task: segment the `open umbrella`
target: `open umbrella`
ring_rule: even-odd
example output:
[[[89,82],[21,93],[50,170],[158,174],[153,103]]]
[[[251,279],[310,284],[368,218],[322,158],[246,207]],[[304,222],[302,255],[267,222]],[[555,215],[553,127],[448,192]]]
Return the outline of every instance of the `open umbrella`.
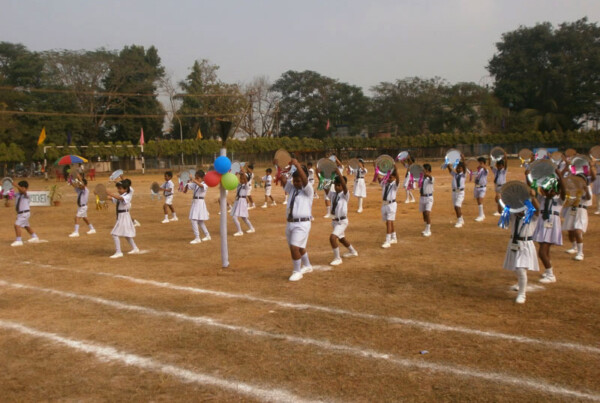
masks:
[[[66,155],[57,160],[54,164],[55,165],[68,165],[80,163],[86,163],[89,161],[88,160],[80,156],[74,155]]]

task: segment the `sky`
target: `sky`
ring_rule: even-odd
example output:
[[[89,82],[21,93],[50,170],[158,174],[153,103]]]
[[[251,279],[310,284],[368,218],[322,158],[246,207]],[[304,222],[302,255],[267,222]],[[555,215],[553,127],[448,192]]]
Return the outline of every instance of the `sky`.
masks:
[[[89,50],[100,48],[120,50],[127,45],[156,46],[168,75],[176,82],[185,78],[195,60],[207,59],[220,67],[217,77],[226,83],[249,83],[255,78],[264,76],[274,82],[286,71],[312,70],[345,83],[362,87],[368,95],[370,88],[382,82],[391,82],[408,77],[440,77],[452,83],[473,82],[484,85],[492,82],[485,69],[504,33],[545,21],[556,25],[585,17],[596,24],[600,19],[600,0],[302,0],[298,1],[278,0],[121,0],[0,0],[0,41],[23,44],[31,51],[56,49]]]

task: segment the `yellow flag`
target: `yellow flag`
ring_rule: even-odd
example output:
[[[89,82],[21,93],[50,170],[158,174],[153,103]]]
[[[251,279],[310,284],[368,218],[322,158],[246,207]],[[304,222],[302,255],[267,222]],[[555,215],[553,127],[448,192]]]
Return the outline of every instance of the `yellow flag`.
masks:
[[[201,139],[203,138],[202,135],[200,128],[198,128],[197,135],[197,139]]]
[[[46,136],[45,127],[43,127],[40,134],[37,144],[37,145],[41,145],[44,141],[46,138]]]

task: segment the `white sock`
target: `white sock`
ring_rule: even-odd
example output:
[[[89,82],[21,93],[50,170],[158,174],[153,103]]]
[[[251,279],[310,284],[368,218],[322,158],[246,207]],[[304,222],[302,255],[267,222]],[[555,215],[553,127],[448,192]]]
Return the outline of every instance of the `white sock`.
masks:
[[[285,197],[285,201],[283,202],[287,202],[288,198],[288,196],[286,193]]]
[[[389,243],[390,243],[391,238],[391,234],[386,234],[386,241],[384,242]]]
[[[253,229],[253,227],[250,221],[247,217],[243,217],[242,219],[249,228],[249,229]]]
[[[397,237],[395,232],[394,231],[391,235],[391,239],[396,240],[397,240]]]
[[[426,224],[425,229],[427,232],[430,232],[430,226],[431,226],[430,224]]]
[[[410,201],[415,201],[414,195],[413,195],[411,191],[409,193],[410,197]]]
[[[76,232],[76,234],[79,230],[79,225],[77,224],[75,224],[74,228],[74,232]]]
[[[38,238],[37,234],[35,233],[34,232],[31,236],[31,238]]]
[[[479,212],[479,216],[482,217],[484,216],[484,206],[482,205],[478,205]]]
[[[94,229],[94,227],[90,222],[89,227],[89,229],[92,230]]]
[[[121,251],[120,240],[118,236],[113,235],[113,239],[115,244],[116,252],[117,253],[121,253]]]
[[[168,214],[164,214],[166,215],[164,216],[167,221],[168,219]]]
[[[126,237],[127,242],[128,242],[132,249],[137,249],[137,247],[135,243],[133,238],[131,237]]]
[[[349,247],[348,245],[348,250],[352,253],[356,253],[356,251],[352,245],[350,245]]]
[[[526,292],[527,284],[527,269],[525,268],[517,268],[518,286],[519,290],[518,291],[518,295],[521,296],[521,295],[525,296]]]
[[[177,218],[177,216],[175,212],[173,212],[172,215],[173,218]]]
[[[301,259],[297,259],[299,260],[293,260],[293,272],[300,272],[301,270]]]
[[[576,243],[577,250],[578,254],[583,254],[583,243]]]
[[[544,269],[546,270],[544,274],[548,276],[553,276],[553,269],[552,267]]]
[[[305,254],[301,256],[301,262],[304,267],[310,267],[311,265],[308,257],[308,253],[306,252]]]
[[[360,197],[358,199],[358,208],[359,210],[362,209],[363,199],[364,198]]]
[[[331,206],[329,206],[331,205],[327,206],[327,215],[330,215],[331,211]]]
[[[203,220],[199,222],[200,227],[206,236],[210,236],[210,235],[206,226]]]
[[[242,232],[240,224],[237,216],[233,216],[233,221],[236,227],[237,231],[238,232]]]
[[[578,249],[578,248],[577,244],[578,245],[576,241],[573,241],[572,244],[572,249]]]
[[[192,219],[191,222],[192,227],[195,238],[199,238],[198,221]]]
[[[340,257],[340,250],[338,246],[337,248],[333,248],[334,259],[339,259]]]
[[[22,241],[22,237],[16,237],[16,241]]]

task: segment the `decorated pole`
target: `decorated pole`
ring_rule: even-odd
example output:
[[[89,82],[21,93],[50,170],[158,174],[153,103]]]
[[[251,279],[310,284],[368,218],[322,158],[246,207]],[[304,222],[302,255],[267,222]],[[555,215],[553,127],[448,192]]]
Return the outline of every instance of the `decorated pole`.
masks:
[[[220,225],[221,249],[222,267],[225,268],[229,267],[228,245],[227,234],[227,195],[225,185],[221,179],[220,188]],[[222,176],[229,172],[231,166],[231,162],[226,155],[226,143],[231,127],[231,122],[225,121],[220,121],[221,135],[223,147],[220,150],[220,155],[215,162],[215,168]]]

